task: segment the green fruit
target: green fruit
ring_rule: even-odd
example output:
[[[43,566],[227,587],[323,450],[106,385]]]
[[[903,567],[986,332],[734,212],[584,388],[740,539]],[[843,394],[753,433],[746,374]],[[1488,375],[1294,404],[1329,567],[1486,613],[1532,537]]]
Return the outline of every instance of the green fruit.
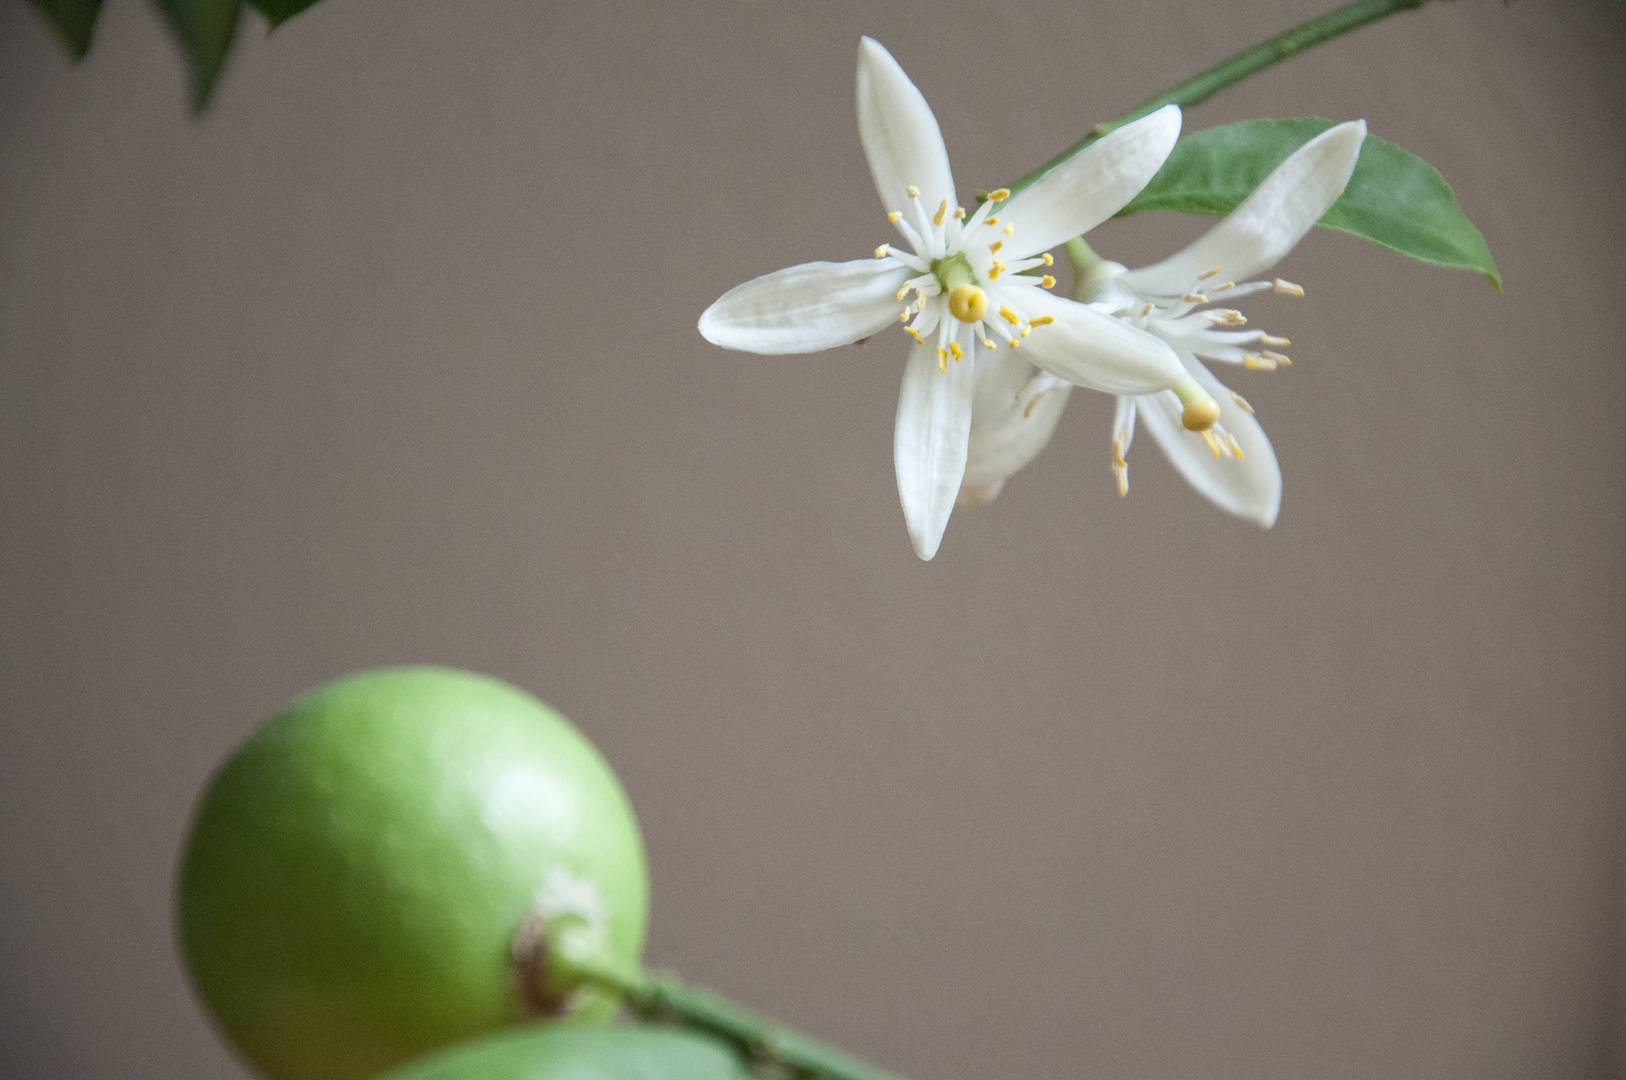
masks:
[[[680,1029],[651,1026],[596,1028],[533,1026],[505,1032],[437,1053],[391,1071],[379,1080],[755,1080],[731,1047],[715,1039]]]
[[[602,929],[607,952],[630,963],[641,954],[647,915],[647,873],[639,831],[626,796],[601,756],[563,717],[532,697],[495,679],[449,669],[418,667],[367,671],[318,688],[263,725],[220,769],[200,802],[180,871],[178,913],[181,943],[195,986],[233,1044],[272,1080],[358,1080],[432,1049],[520,1021],[535,1012],[512,957],[515,934],[535,910],[585,910]],[[576,1003],[572,1018],[604,1018],[614,1004],[603,998]]]

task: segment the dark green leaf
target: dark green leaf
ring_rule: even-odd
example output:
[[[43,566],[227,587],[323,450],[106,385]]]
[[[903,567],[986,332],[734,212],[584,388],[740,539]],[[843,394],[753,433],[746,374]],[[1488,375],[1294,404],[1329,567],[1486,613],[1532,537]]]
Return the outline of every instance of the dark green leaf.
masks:
[[[101,7],[101,0],[33,0],[36,6],[56,32],[74,59],[82,60],[89,51],[93,29]]]
[[[380,1080],[752,1080],[753,1075],[729,1046],[713,1038],[682,1029],[650,1025],[599,1028],[570,1025],[532,1024],[496,1033],[417,1059],[386,1073]]]
[[[1483,236],[1462,211],[1450,187],[1435,167],[1393,144],[1369,135],[1344,193],[1318,224],[1354,234],[1428,263],[1482,272],[1500,293],[1501,279]],[[1229,213],[1292,152],[1333,124],[1317,117],[1280,120],[1254,120],[1213,127],[1182,138],[1155,178],[1120,214],[1153,209],[1216,215]]]
[[[192,106],[196,113],[204,108],[229,53],[241,12],[242,0],[156,0],[186,54],[191,75]]]
[[[313,5],[318,0],[248,0],[249,5],[258,10],[267,20],[272,30],[284,22]]]

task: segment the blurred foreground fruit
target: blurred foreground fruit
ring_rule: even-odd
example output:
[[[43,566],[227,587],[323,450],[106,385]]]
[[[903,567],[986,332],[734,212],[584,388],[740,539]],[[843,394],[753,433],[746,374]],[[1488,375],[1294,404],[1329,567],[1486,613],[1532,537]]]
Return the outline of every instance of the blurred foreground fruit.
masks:
[[[516,932],[533,911],[573,911],[601,929],[607,951],[630,962],[641,954],[647,915],[647,873],[639,832],[626,796],[601,756],[563,717],[525,693],[496,680],[450,669],[419,667],[369,671],[321,686],[260,727],[215,775],[198,808],[180,871],[178,913],[182,948],[197,990],[235,1046],[271,1080],[359,1080],[426,1051],[520,1021],[531,1011],[510,951]],[[603,998],[573,1002],[572,1019],[603,1019],[614,1004]]]
[[[653,1026],[595,1028],[542,1025],[507,1031],[439,1052],[389,1072],[378,1080],[755,1080],[727,1043],[681,1029]]]

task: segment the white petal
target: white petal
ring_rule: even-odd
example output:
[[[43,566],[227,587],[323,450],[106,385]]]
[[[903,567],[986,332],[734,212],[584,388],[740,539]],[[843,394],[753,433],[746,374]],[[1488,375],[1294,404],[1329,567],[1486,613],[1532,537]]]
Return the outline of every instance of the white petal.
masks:
[[[962,505],[983,504],[996,496],[1008,478],[1032,461],[1051,439],[1073,386],[1046,373],[1039,373],[1014,350],[1007,348],[979,354],[967,463],[958,501]]]
[[[1017,259],[1047,250],[1087,231],[1111,217],[1139,193],[1154,176],[1175,145],[1182,124],[1179,106],[1170,105],[1104,136],[1052,170],[1012,198],[997,216],[1015,228],[1005,247]]]
[[[913,272],[893,260],[872,258],[841,263],[820,262],[798,265],[753,279],[728,291],[702,314],[697,328],[707,340],[722,347],[772,355],[817,351],[858,341],[897,321],[903,305],[895,295]]]
[[[1192,288],[1197,275],[1220,265],[1226,278],[1239,281],[1268,270],[1289,252],[1340,196],[1354,169],[1366,132],[1365,121],[1350,121],[1336,126],[1310,140],[1282,162],[1233,212],[1187,249],[1156,265],[1126,273],[1123,279],[1133,288],[1147,296],[1179,296]]]
[[[1185,430],[1181,421],[1182,406],[1171,392],[1138,398],[1139,419],[1165,452],[1176,468],[1199,492],[1222,509],[1268,528],[1274,524],[1279,511],[1282,487],[1279,466],[1271,444],[1257,421],[1236,403],[1228,390],[1190,355],[1182,357],[1192,374],[1222,406],[1220,425],[1236,438],[1245,455],[1241,460],[1226,452],[1217,459],[1201,435]]]
[[[946,372],[940,369],[936,347],[916,344],[910,352],[900,394],[895,435],[895,463],[900,496],[910,537],[920,558],[927,561],[935,555],[955,502],[965,468],[972,411],[975,350],[959,362],[949,358]]]
[[[857,73],[857,113],[861,139],[880,198],[887,211],[909,211],[913,203],[905,191],[910,185],[917,187],[928,213],[934,213],[943,198],[954,206],[955,192],[946,149],[937,121],[922,94],[886,49],[868,36],[861,39]]]
[[[1020,293],[1023,314],[1030,318],[1051,315],[1053,324],[1036,326],[1020,346],[1025,359],[1070,383],[1109,393],[1139,395],[1173,387],[1184,381],[1186,373],[1173,349],[1155,336],[1087,306],[1036,288]]]

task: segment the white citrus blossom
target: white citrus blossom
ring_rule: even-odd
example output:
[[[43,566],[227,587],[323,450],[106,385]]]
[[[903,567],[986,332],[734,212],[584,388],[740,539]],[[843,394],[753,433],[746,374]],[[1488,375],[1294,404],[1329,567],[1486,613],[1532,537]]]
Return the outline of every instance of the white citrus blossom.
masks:
[[[856,82],[860,136],[887,218],[910,246],[908,251],[883,243],[870,258],[850,262],[803,264],[760,277],[727,291],[699,320],[700,333],[717,345],[765,354],[812,352],[865,339],[897,321],[914,340],[900,393],[894,450],[901,499],[912,542],[922,560],[935,555],[961,485],[967,459],[978,367],[1017,353],[1066,382],[1117,394],[1146,394],[1174,388],[1194,402],[1208,399],[1168,345],[1143,329],[1047,291],[1055,285],[1048,250],[1097,225],[1121,209],[1155,174],[1179,137],[1180,111],[1171,105],[1098,141],[1017,194],[997,190],[968,218],[958,202],[940,129],[925,99],[884,47],[866,37],[861,42]]]
[[[1162,262],[1136,271],[1106,260],[1092,265],[1077,284],[1076,294],[1097,309],[1169,342],[1189,374],[1211,398],[1228,403],[1207,428],[1194,431],[1189,421],[1193,409],[1170,392],[1118,396],[1113,428],[1112,461],[1120,493],[1127,493],[1127,453],[1139,418],[1185,478],[1217,506],[1268,528],[1275,522],[1280,506],[1281,476],[1274,452],[1247,401],[1218,382],[1201,360],[1238,364],[1253,370],[1275,370],[1291,361],[1277,350],[1290,342],[1259,330],[1238,330],[1247,321],[1238,310],[1210,305],[1264,289],[1302,297],[1303,289],[1285,280],[1236,282],[1271,269],[1304,236],[1341,194],[1355,166],[1367,129],[1363,120],[1331,127],[1290,155],[1234,211],[1189,248]],[[1028,463],[1051,437],[1070,389],[1048,371],[1036,373],[1013,357],[998,373],[981,374],[962,503],[992,499],[1008,477]]]

